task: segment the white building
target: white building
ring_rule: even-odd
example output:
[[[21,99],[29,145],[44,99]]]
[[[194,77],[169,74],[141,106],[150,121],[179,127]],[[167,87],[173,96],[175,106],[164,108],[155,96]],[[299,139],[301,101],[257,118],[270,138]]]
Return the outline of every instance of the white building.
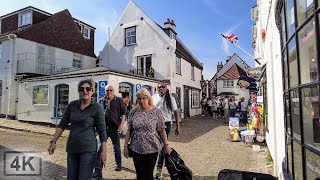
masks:
[[[236,100],[238,100],[243,97],[247,100],[248,100],[250,96],[248,90],[237,85],[240,76],[244,77],[248,77],[247,76],[246,70],[247,71],[249,67],[235,52],[232,56],[227,57],[225,65],[223,65],[223,63],[218,62],[217,68],[217,72],[210,81],[210,91],[211,95],[223,96],[228,95],[235,96]]]
[[[274,162],[274,174],[281,179],[316,179],[320,178],[320,145],[319,84],[320,65],[319,56],[320,49],[319,42],[319,1],[301,0],[285,0],[267,1],[257,0],[257,6],[253,7],[252,12],[252,17],[257,21],[253,29],[253,46],[255,49],[255,57],[263,63],[261,81],[263,85],[264,103],[266,116],[263,124],[267,130],[266,137],[267,143]]]
[[[4,15],[0,17],[0,108],[0,115],[5,115],[13,117],[18,113],[16,107],[20,102],[21,98],[18,98],[18,81],[23,78],[50,75],[64,72],[96,67],[96,57],[93,50],[94,44],[94,34],[95,28],[76,19],[72,18],[68,10],[61,11],[55,14],[51,14],[33,7],[27,7],[14,12]]]
[[[132,1],[130,1],[119,20],[119,21],[108,42],[100,53],[99,58],[99,62],[100,66],[109,67],[113,69],[117,69],[134,74],[138,74],[144,76],[162,80],[167,80],[170,85],[170,91],[177,94],[180,107],[183,109],[185,117],[196,115],[201,113],[200,102],[201,87],[200,82],[202,75],[203,66],[192,54],[177,36],[175,23],[168,19],[164,24],[164,28],[156,23],[147,15]]]

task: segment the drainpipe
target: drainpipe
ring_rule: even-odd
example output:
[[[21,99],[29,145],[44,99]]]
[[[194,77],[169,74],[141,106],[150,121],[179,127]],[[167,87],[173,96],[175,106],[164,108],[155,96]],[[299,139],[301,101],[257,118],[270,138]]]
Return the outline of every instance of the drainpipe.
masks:
[[[8,119],[8,116],[10,112],[11,98],[11,79],[12,79],[11,75],[12,71],[13,59],[13,38],[17,38],[18,37],[14,34],[10,34],[8,35],[7,36],[10,41],[11,41],[10,56],[9,72],[7,77],[9,77],[9,81],[7,85],[8,87],[8,101],[7,108],[6,119]]]

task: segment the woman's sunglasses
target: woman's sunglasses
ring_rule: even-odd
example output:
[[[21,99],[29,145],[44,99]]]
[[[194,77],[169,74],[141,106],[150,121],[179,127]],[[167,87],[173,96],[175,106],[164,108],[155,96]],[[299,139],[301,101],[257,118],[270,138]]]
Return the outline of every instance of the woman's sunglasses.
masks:
[[[79,89],[79,92],[83,92],[84,90],[84,88],[87,92],[92,91],[92,87],[79,87],[78,91]]]
[[[165,88],[165,86],[158,86],[158,89],[163,88]]]

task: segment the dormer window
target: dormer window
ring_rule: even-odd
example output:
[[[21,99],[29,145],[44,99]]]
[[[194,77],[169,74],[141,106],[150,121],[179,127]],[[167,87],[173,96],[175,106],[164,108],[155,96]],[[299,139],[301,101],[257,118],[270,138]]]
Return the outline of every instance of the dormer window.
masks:
[[[31,24],[32,22],[32,18],[31,11],[27,11],[27,12],[20,13],[19,16],[19,27]]]
[[[84,26],[83,25],[82,32],[83,36],[88,39],[90,39],[90,29]]]

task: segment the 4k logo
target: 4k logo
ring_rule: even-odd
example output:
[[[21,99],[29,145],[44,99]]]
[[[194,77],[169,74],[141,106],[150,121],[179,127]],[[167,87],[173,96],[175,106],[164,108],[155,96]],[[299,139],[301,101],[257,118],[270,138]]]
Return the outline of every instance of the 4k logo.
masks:
[[[12,152],[5,152],[4,157],[4,169],[5,175],[9,176],[13,175],[14,176],[36,176],[41,175],[41,153],[39,152],[29,152],[31,151],[25,152],[16,152],[10,151]]]

